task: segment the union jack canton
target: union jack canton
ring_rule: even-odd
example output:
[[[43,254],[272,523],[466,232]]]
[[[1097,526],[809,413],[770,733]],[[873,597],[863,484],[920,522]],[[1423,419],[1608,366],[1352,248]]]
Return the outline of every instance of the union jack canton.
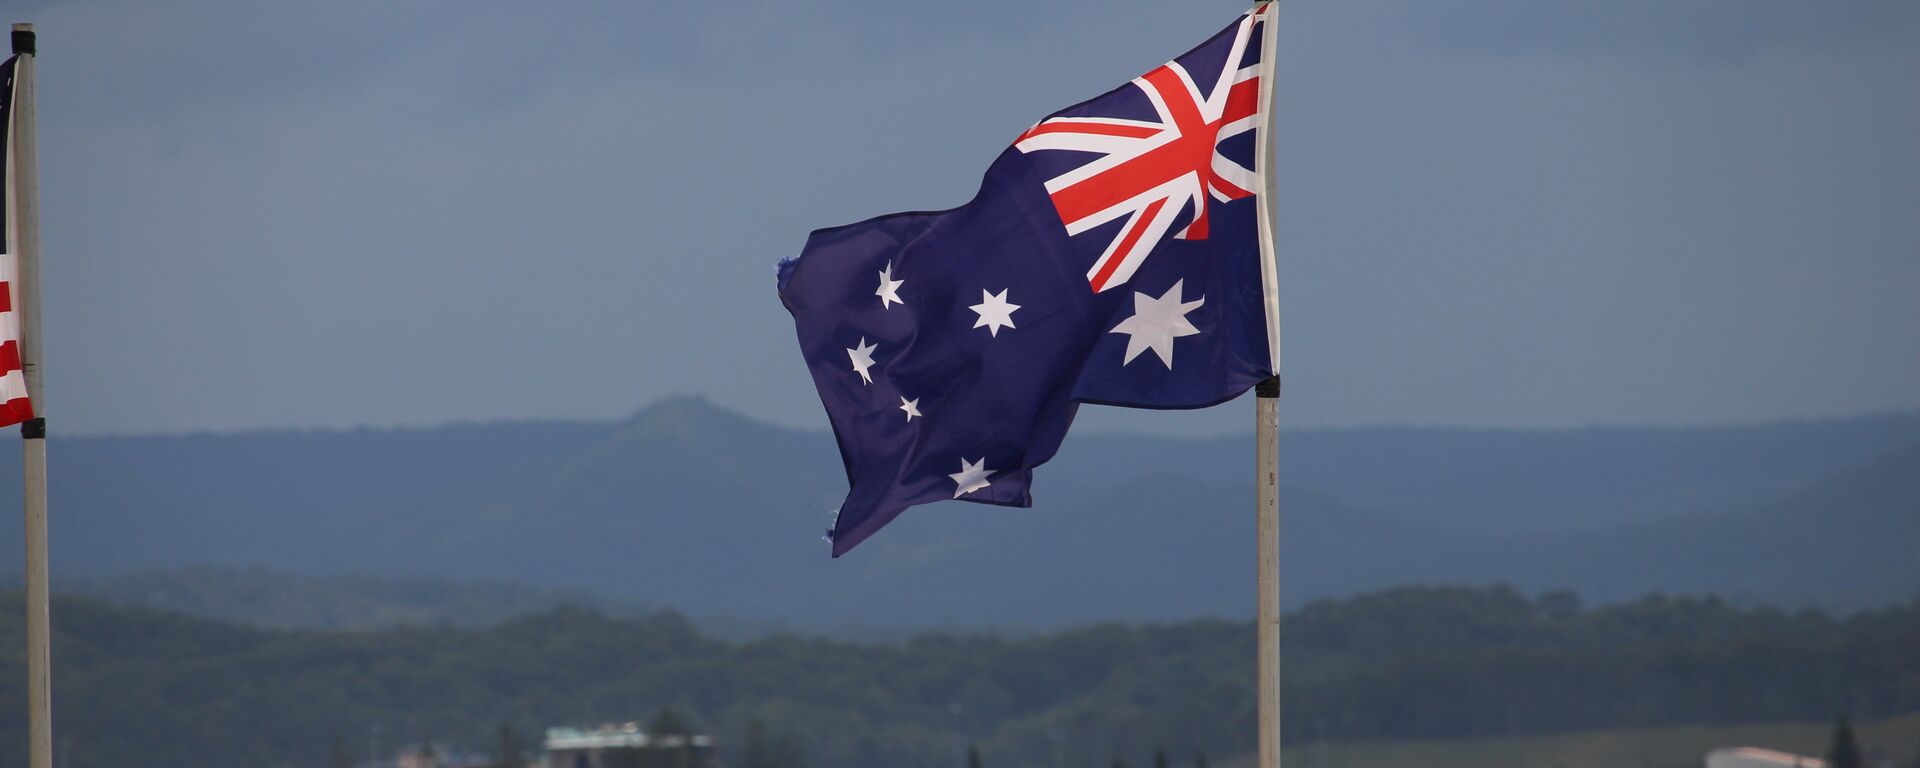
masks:
[[[1200,408],[1232,399],[1274,372],[1267,335],[1257,200],[1266,188],[1254,151],[1267,122],[1260,107],[1271,69],[1261,58],[1272,5],[1265,3],[1193,50],[1108,93],[1060,111],[1024,131],[991,165],[974,200],[953,210],[894,214],[812,233],[800,255],[780,263],[778,287],[837,438],[850,488],[829,534],[837,558],[911,506],[946,499],[1030,507],[1032,470],[1055,455],[1080,403],[1163,409]]]

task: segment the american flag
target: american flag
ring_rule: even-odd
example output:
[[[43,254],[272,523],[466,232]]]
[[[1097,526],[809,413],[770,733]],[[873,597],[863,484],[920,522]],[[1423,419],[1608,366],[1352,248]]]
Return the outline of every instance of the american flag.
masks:
[[[16,424],[33,419],[33,409],[28,397],[20,350],[20,322],[16,312],[15,289],[18,267],[17,250],[14,245],[16,235],[10,215],[15,198],[12,156],[12,107],[16,57],[9,57],[0,67],[0,178],[4,179],[4,199],[0,199],[0,252],[0,427]]]

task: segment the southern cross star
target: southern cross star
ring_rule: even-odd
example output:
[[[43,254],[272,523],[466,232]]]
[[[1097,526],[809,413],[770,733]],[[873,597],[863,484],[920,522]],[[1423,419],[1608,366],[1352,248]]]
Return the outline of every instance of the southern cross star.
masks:
[[[905,412],[907,421],[910,422],[917,416],[923,416],[918,408],[918,398],[910,400],[901,395],[901,405],[898,407]]]
[[[889,309],[892,303],[905,303],[898,294],[898,290],[904,283],[904,279],[894,279],[891,270],[892,265],[889,261],[884,270],[879,273],[879,285],[875,292],[883,303],[883,309]]]
[[[962,457],[962,467],[960,472],[948,475],[956,482],[957,487],[954,494],[954,498],[988,487],[990,483],[986,478],[997,471],[984,468],[984,457],[978,460],[969,462]]]
[[[874,364],[872,354],[878,345],[868,344],[866,338],[862,337],[856,347],[847,350],[852,364],[853,370],[858,373],[866,384],[872,384],[872,378],[869,370]]]
[[[1123,365],[1130,363],[1145,350],[1151,349],[1170,371],[1173,366],[1173,343],[1175,338],[1201,333],[1184,315],[1204,305],[1204,296],[1192,302],[1181,302],[1183,280],[1179,280],[1162,296],[1155,298],[1141,292],[1135,292],[1134,303],[1135,313],[1109,332],[1129,334]]]
[[[990,293],[982,289],[983,300],[980,304],[973,305],[969,308],[979,316],[973,328],[988,327],[991,336],[997,338],[997,331],[1001,328],[1015,328],[1010,314],[1022,307],[1007,302],[1008,289],[1004,289],[997,294]]]

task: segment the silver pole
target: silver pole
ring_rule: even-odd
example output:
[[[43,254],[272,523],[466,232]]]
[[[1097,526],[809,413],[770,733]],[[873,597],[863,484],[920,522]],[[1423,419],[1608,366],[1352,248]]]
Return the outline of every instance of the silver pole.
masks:
[[[45,435],[44,420],[45,407],[40,368],[39,234],[38,221],[34,72],[35,36],[32,24],[18,23],[12,26],[12,49],[17,55],[12,111],[11,154],[13,217],[19,274],[15,295],[21,336],[19,350],[28,396],[36,417],[23,425],[26,555],[28,701],[30,768],[52,768],[52,742],[50,680],[50,627]]]
[[[1257,385],[1257,456],[1259,476],[1257,536],[1258,540],[1257,592],[1258,606],[1258,668],[1259,767],[1276,768],[1280,765],[1280,664],[1279,533],[1277,459],[1278,402],[1279,380],[1271,378]]]
[[[1261,268],[1272,376],[1256,385],[1258,500],[1257,526],[1257,671],[1259,768],[1279,768],[1281,761],[1279,526],[1277,465],[1278,406],[1281,341],[1275,237],[1276,184],[1272,166],[1276,150],[1275,113],[1273,99],[1276,76],[1277,40],[1277,2],[1260,0],[1252,11],[1262,16],[1259,110],[1262,117],[1255,159],[1260,181],[1258,231],[1261,254]]]

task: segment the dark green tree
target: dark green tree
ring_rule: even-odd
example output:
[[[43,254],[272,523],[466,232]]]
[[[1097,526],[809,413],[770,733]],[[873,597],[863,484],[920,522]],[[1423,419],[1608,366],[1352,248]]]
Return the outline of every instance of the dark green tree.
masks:
[[[661,708],[651,720],[647,729],[648,735],[655,738],[668,737],[679,737],[684,739],[678,749],[673,750],[673,755],[663,764],[672,768],[695,768],[697,761],[695,757],[691,738],[695,730],[691,720],[671,706]]]
[[[779,768],[774,755],[773,739],[763,721],[755,717],[748,724],[743,738],[740,762],[741,768]]]
[[[1206,755],[1204,751],[1201,751],[1197,753],[1194,764],[1194,768],[1209,768],[1209,767]]]
[[[1169,763],[1165,748],[1156,748],[1153,757],[1153,764],[1154,768],[1169,768]]]
[[[1117,756],[1113,758],[1110,768],[1125,768],[1125,763]]]
[[[494,764],[495,768],[521,768],[525,765],[524,758],[524,752],[517,734],[510,724],[502,723],[497,730],[498,739]]]
[[[686,717],[671,706],[659,709],[650,722],[646,732],[651,736],[678,736],[691,735],[692,729],[691,724]]]
[[[1827,755],[1827,768],[1863,768],[1864,762],[1852,729],[1846,717],[1841,717],[1835,725]]]
[[[616,748],[604,750],[601,755],[601,765],[607,768],[656,768],[660,763],[656,756],[646,750],[638,748]]]
[[[967,768],[982,768],[982,762],[979,750],[977,745],[969,745],[967,753]]]
[[[345,739],[337,733],[332,737],[331,754],[329,765],[333,768],[351,768],[352,763],[347,751]]]
[[[1914,757],[1911,763],[1911,768],[1920,768],[1920,746],[1916,746]]]
[[[786,735],[773,733],[762,720],[755,718],[749,722],[743,741],[742,757],[739,764],[740,768],[804,768],[804,762],[795,743]]]

